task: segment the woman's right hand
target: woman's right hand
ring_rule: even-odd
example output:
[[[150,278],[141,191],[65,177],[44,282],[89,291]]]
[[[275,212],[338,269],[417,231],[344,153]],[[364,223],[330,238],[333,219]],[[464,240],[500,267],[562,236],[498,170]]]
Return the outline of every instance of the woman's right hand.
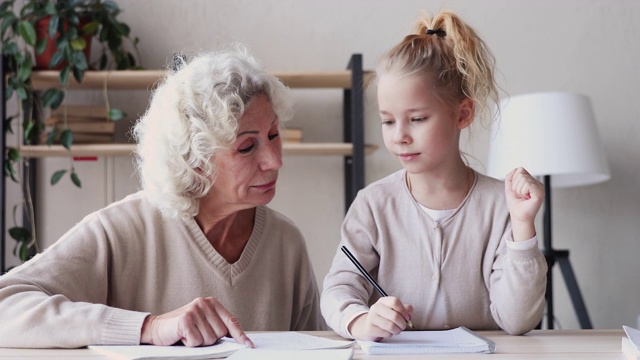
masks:
[[[172,345],[180,341],[185,345],[191,347],[212,345],[223,336],[230,336],[239,343],[251,347],[255,346],[242,329],[236,317],[230,313],[213,297],[199,298],[180,308],[165,314],[148,316],[143,323],[140,342],[144,344],[161,345]]]
[[[351,334],[355,339],[377,341],[396,335],[405,329],[407,325],[407,321],[411,320],[413,309],[411,305],[403,304],[397,297],[390,296],[380,298],[371,308],[369,312],[361,315],[354,319],[348,326]]]

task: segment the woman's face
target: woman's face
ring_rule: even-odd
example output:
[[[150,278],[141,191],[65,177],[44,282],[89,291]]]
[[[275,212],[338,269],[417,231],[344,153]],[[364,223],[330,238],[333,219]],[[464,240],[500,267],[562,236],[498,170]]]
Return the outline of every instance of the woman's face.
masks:
[[[278,171],[282,165],[282,142],[279,132],[279,121],[266,95],[258,95],[250,101],[239,121],[237,139],[229,149],[220,150],[214,157],[217,168],[217,175],[210,194],[218,206],[231,205],[239,209],[268,204],[273,198],[275,194]]]

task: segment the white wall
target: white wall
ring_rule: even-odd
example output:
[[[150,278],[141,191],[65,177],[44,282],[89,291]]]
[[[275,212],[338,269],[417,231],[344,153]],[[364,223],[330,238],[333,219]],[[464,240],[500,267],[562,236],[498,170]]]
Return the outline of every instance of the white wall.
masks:
[[[553,190],[554,244],[559,249],[570,249],[572,262],[594,326],[598,328],[619,328],[622,324],[635,325],[640,309],[640,194],[638,190],[640,170],[640,104],[638,100],[640,79],[640,26],[640,2],[629,0],[536,0],[434,1],[350,0],[301,1],[297,0],[225,1],[187,0],[121,0],[122,17],[141,40],[140,49],[145,67],[151,69],[162,68],[173,52],[213,49],[234,40],[246,43],[269,70],[343,70],[351,53],[363,53],[365,69],[372,69],[378,56],[406,35],[420,10],[436,11],[442,8],[456,11],[484,37],[497,58],[501,85],[511,95],[540,91],[559,90],[583,93],[591,98],[611,170],[612,179],[606,183],[578,188]],[[306,237],[320,284],[336,249],[343,212],[342,158],[311,157],[287,157],[273,205],[298,223]],[[110,163],[104,159],[76,164],[85,185],[83,190],[74,189],[67,180],[53,189],[43,183],[39,205],[41,240],[49,245],[85,214],[136,189],[129,158],[117,158]],[[295,90],[297,115],[291,124],[304,127],[306,141],[338,141],[342,138],[340,90]],[[366,159],[366,183],[375,181],[400,167],[385,151],[381,140],[374,93],[368,92],[366,107],[366,141],[382,148]],[[558,269],[556,269],[556,315],[562,328],[577,328],[578,324]],[[148,91],[123,92],[111,91],[111,105],[126,109],[133,119],[145,109]],[[473,166],[483,172],[487,153],[488,133],[477,127],[465,147],[479,161]],[[46,160],[40,170],[46,184],[52,172],[61,166],[68,166],[69,159]],[[101,93],[88,92],[74,95],[78,101],[101,103]],[[113,175],[105,184],[104,176]]]

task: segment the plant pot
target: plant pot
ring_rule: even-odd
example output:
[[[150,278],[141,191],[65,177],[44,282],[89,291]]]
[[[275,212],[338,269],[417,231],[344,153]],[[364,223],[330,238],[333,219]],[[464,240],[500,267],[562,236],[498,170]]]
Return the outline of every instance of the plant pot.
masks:
[[[47,44],[45,50],[40,54],[35,53],[35,70],[48,70],[51,59],[57,50],[56,45],[56,41],[60,34],[56,34],[55,40],[49,37],[49,26],[50,16],[48,16],[39,20],[35,23],[36,37],[37,41],[43,38],[46,38]],[[83,51],[89,64],[89,57],[90,59],[92,35],[87,35],[83,37],[87,45]],[[54,70],[59,70],[66,65],[66,61],[63,61],[54,68]],[[79,31],[89,20],[81,20],[79,26]],[[68,27],[68,23],[64,23],[65,31]]]

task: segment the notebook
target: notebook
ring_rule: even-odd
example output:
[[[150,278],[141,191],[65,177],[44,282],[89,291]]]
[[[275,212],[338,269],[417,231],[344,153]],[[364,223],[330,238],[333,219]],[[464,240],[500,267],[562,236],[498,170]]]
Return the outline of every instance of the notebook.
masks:
[[[226,359],[231,360],[282,360],[293,359],[316,360],[350,360],[353,356],[353,349],[330,349],[308,350],[263,350],[246,348],[239,350]]]
[[[88,348],[114,359],[130,359],[141,360],[164,359],[211,359],[224,358],[247,346],[236,343],[223,341],[220,341],[214,345],[202,347],[170,346],[139,345],[125,346],[93,345],[88,346]]]
[[[239,344],[230,338],[223,338],[214,345],[202,347],[168,346],[139,345],[135,346],[105,346],[91,345],[89,348],[116,359],[131,359],[140,360],[163,359],[214,359],[227,357],[247,346]],[[347,349],[344,351],[328,354],[341,358],[347,359],[351,357],[351,348],[353,341],[325,339],[326,338],[295,332],[265,332],[263,333],[249,333],[248,335],[256,347],[249,352],[245,352],[240,358],[260,357],[260,354],[272,356],[281,356],[277,351],[317,351],[329,349]],[[267,351],[276,351],[272,353]]]
[[[249,333],[248,335],[254,344],[254,349],[259,350],[310,350],[333,349],[340,349],[349,348],[354,344],[354,340],[338,340],[328,339],[323,337],[306,334],[298,332],[263,332],[261,333]],[[222,341],[227,342],[235,343],[234,339],[224,337]]]
[[[630,360],[640,360],[640,330],[625,326],[622,326],[627,336],[622,338],[622,347],[621,351],[626,358]]]
[[[459,327],[451,330],[433,331],[405,331],[399,334],[378,342],[358,340],[358,343],[365,353],[370,354],[418,354],[441,353],[493,353],[495,350],[495,343],[464,327]]]

